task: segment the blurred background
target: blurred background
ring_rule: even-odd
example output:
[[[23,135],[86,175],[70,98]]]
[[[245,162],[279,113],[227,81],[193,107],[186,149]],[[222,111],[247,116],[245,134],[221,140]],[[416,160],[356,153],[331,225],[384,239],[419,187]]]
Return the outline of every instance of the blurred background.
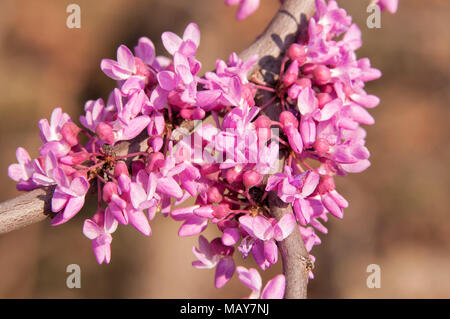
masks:
[[[377,123],[367,129],[372,166],[365,172],[337,181],[339,190],[351,203],[343,220],[331,219],[327,224],[330,234],[321,237],[323,243],[311,251],[316,257],[315,279],[309,284],[309,296],[315,298],[450,298],[450,156],[448,123],[450,106],[450,45],[449,40],[450,2],[445,0],[401,0],[397,15],[382,14],[382,29],[368,29],[365,25],[367,0],[339,0],[340,5],[348,11],[362,30],[364,43],[358,53],[358,57],[369,57],[373,65],[383,71],[383,78],[367,85],[368,92],[381,98],[381,104],[372,111]],[[25,1],[1,0],[0,5],[0,148],[0,202],[16,196],[15,183],[7,177],[7,166],[15,161],[15,148],[24,146],[33,158],[37,155],[39,140],[37,123],[40,118],[49,118],[52,109],[60,106],[76,121],[87,99],[106,98],[115,83],[101,72],[99,66],[101,58],[115,58],[116,47],[123,43],[132,48],[141,35],[153,39],[159,54],[165,54],[159,35],[167,29],[180,34],[191,20],[199,24],[202,38],[198,54],[204,71],[214,69],[216,57],[224,59],[233,51],[239,52],[251,43],[269,22],[278,6],[277,0],[263,0],[260,9],[246,21],[234,21],[235,7],[225,7],[222,0],[179,0]],[[250,292],[235,276],[222,290],[213,288],[213,270],[199,270],[192,267],[192,246],[197,244],[197,238],[178,238],[177,233],[180,223],[159,216],[152,221],[153,236],[147,239],[131,227],[122,227],[114,234],[111,265],[97,265],[91,247],[91,242],[82,235],[82,221],[96,209],[92,205],[68,223],[54,228],[46,221],[0,236],[0,298],[80,298],[241,298]],[[81,289],[68,289],[66,267],[70,264],[79,264],[82,272]],[[81,29],[68,29],[66,8],[71,2],[81,6]],[[378,264],[381,268],[381,289],[369,289],[366,285],[368,264]],[[280,266],[264,273],[264,281],[281,272]],[[204,234],[209,240],[217,235],[212,228]]]

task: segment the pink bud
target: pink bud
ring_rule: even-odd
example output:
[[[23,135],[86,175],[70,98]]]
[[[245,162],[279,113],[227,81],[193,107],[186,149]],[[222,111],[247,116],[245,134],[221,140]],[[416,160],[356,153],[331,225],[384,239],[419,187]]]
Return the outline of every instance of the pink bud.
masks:
[[[328,83],[331,78],[331,71],[324,65],[320,65],[316,67],[313,72],[313,75],[316,81],[319,85],[323,85],[327,83]]]
[[[193,113],[193,109],[188,108],[184,108],[180,111],[180,115],[185,119],[188,120],[192,120]]]
[[[257,186],[262,182],[263,176],[259,173],[253,170],[248,170],[250,171],[246,171],[243,175],[243,183],[244,185],[247,189],[252,187]]]
[[[298,62],[300,66],[303,65],[306,59],[306,50],[304,46],[296,43],[293,43],[289,48],[287,54],[290,59]]]
[[[88,160],[90,156],[90,154],[86,152],[82,151],[82,152],[73,153],[64,157],[60,158],[60,162],[64,164],[71,165],[80,164]]]
[[[230,209],[228,205],[220,204],[221,205],[214,206],[213,209],[213,216],[218,219],[221,219],[225,217],[230,213]]]
[[[303,65],[303,70],[302,68],[303,74],[307,75],[312,74],[316,67],[316,64],[310,63]]]
[[[298,63],[295,59],[290,65],[284,75],[283,80],[284,85],[287,87],[291,86],[297,80],[298,76],[299,66],[298,68]]]
[[[152,142],[152,148],[154,152],[159,152],[161,149],[163,145],[163,138],[159,136],[157,136],[153,138],[151,144]]]
[[[324,194],[332,191],[335,190],[335,185],[333,177],[328,175],[326,176],[322,176],[318,185],[317,188],[318,193],[322,195]]]
[[[193,112],[192,111],[191,119],[194,120],[200,120],[204,118],[206,114],[204,110],[200,108],[195,108]]]
[[[111,197],[114,195],[118,195],[118,192],[116,184],[112,182],[107,182],[103,187],[103,199],[106,203],[110,203],[111,201]]]
[[[115,140],[112,126],[105,122],[100,122],[97,126],[95,130],[96,133],[100,139],[105,141],[107,143],[113,145]]]
[[[81,130],[75,123],[71,122],[66,122],[61,129],[61,133],[65,141],[72,147],[78,144],[79,143],[78,136],[78,135],[81,131]]]
[[[129,176],[129,173],[128,168],[124,161],[118,161],[115,166],[114,169],[114,177],[117,178],[121,175],[124,175]]]
[[[271,137],[271,129],[270,129],[272,121],[265,115],[260,115],[254,122],[255,127],[257,131],[258,139],[260,142],[264,142],[268,141]]]
[[[296,128],[298,128],[299,123],[295,116],[290,112],[288,111],[284,111],[280,114],[279,119],[279,121],[282,125],[284,127],[292,126]]]
[[[314,143],[313,146],[319,156],[322,157],[329,153],[330,148],[330,145],[327,140],[322,138],[318,138]]]
[[[333,100],[331,95],[328,93],[320,93],[315,97],[317,97],[319,106],[321,108],[326,104],[332,101]]]
[[[162,153],[158,152],[153,152],[149,157],[148,164],[146,168],[146,172],[148,173],[156,171],[164,165],[164,156]]]
[[[214,186],[211,187],[207,189],[207,198],[209,203],[218,203],[222,201],[223,199],[222,193],[221,192],[218,187]]]
[[[225,174],[225,177],[228,183],[233,184],[231,183],[240,182],[242,179],[242,171],[237,168],[238,167],[235,167],[228,169]]]
[[[203,164],[200,170],[202,176],[210,180],[217,181],[218,181],[219,175],[220,173],[219,164],[205,164],[204,166]]]

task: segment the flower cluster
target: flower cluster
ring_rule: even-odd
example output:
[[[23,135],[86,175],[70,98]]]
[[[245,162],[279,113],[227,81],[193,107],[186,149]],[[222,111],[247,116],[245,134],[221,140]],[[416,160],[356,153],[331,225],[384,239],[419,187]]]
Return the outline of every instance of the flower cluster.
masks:
[[[182,223],[177,234],[181,237],[199,235],[209,224],[215,224],[222,235],[209,241],[200,235],[198,248],[192,247],[196,260],[191,263],[195,268],[216,268],[215,287],[223,287],[236,272],[242,282],[252,290],[250,298],[280,298],[284,296],[285,278],[280,275],[269,281],[262,291],[261,277],[256,269],[247,269],[234,263],[236,254],[246,259],[250,254],[263,271],[278,262],[278,243],[295,231],[300,232],[308,252],[321,241],[316,232],[328,232],[321,222],[327,221],[328,212],[341,219],[348,202],[335,190],[334,177],[362,171],[369,166],[369,152],[365,146],[365,130],[359,125],[375,123],[366,109],[375,107],[379,102],[378,98],[365,92],[364,83],[379,78],[381,72],[371,67],[368,59],[357,59],[355,52],[361,45],[360,32],[349,16],[332,1],[316,0],[317,12],[309,22],[308,35],[290,46],[282,63],[278,83],[274,86],[248,81],[248,73],[259,59],[256,55],[244,62],[233,52],[227,61],[217,60],[215,71],[199,76],[201,64],[195,57],[201,37],[197,25],[192,23],[187,26],[182,37],[170,32],[162,33],[162,41],[171,58],[156,56],[152,40],[142,37],[132,51],[122,44],[118,49],[116,60],[104,59],[99,66],[106,75],[118,82],[106,101],[99,99],[86,102],[79,126],[58,107],[52,112],[50,120],[44,119],[39,122],[42,144],[38,157],[32,160],[27,151],[20,147],[16,151],[18,163],[9,166],[8,175],[17,182],[18,190],[30,190],[40,187],[54,187],[51,209],[55,213],[50,224],[57,225],[65,223],[78,213],[84,205],[89,189],[97,193],[98,203],[95,214],[84,222],[83,232],[91,241],[98,263],[110,263],[112,235],[119,225],[131,225],[146,236],[152,235],[150,222],[158,213]],[[273,92],[272,101],[279,100],[283,109],[278,119],[271,119],[262,113],[266,105],[259,105],[255,97],[258,90]],[[270,215],[268,192],[275,192],[281,200],[292,205],[293,210],[277,220]],[[148,142],[137,152],[124,154],[116,153],[122,141],[131,141],[144,133]],[[216,125],[202,123],[189,132],[182,132],[185,121],[201,120],[210,114]],[[255,9],[260,1],[228,1],[227,4],[240,4],[242,12]],[[182,205],[188,198],[196,198],[193,206]]]

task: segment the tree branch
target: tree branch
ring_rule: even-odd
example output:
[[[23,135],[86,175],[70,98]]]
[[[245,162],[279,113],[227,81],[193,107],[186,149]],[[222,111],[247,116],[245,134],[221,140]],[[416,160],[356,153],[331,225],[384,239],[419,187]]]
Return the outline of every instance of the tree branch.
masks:
[[[296,39],[299,33],[305,30],[308,20],[313,14],[315,10],[314,0],[286,0],[261,36],[238,56],[244,60],[256,53],[259,57],[258,63],[249,73],[250,78],[255,77],[269,84],[275,84],[284,52]],[[6,233],[43,220],[51,213],[51,203],[54,187],[34,190],[0,204],[0,234]],[[307,263],[302,263],[301,260],[309,260],[308,254],[305,248],[298,227],[292,234],[279,244],[283,265],[283,271],[286,277],[286,287],[285,298],[306,298],[306,289],[308,278],[308,268]],[[124,141],[115,146],[114,150],[118,156],[141,151],[147,149],[147,137],[145,132],[131,141]],[[290,207],[278,199],[276,195],[271,192],[269,200],[272,215],[278,220],[285,214],[290,212]],[[272,119],[277,120],[281,109],[277,101],[265,109],[265,113]],[[261,92],[259,98],[260,105],[271,98],[271,92]],[[181,125],[190,131],[193,127],[192,122],[186,121]],[[280,154],[280,168],[285,159]]]

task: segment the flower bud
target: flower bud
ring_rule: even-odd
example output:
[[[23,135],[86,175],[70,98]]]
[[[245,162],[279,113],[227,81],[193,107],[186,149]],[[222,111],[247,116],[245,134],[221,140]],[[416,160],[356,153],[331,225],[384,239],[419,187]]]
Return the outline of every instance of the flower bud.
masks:
[[[213,216],[218,219],[221,219],[225,217],[230,213],[230,209],[228,205],[222,204],[218,205],[213,207]]]
[[[285,127],[292,126],[296,128],[298,128],[299,123],[295,116],[290,112],[288,111],[284,111],[280,114],[279,118],[279,122],[282,124],[283,128]]]
[[[248,189],[252,187],[257,186],[262,182],[263,176],[259,173],[253,170],[248,170],[250,171],[246,171],[243,175],[243,182],[244,186]]]
[[[222,193],[221,192],[217,186],[213,186],[207,189],[207,198],[209,203],[218,203],[222,201],[223,199]]]
[[[206,164],[201,166],[200,171],[202,176],[210,180],[217,181],[218,181],[219,175],[221,171],[220,172],[219,164]]]
[[[265,115],[261,115],[254,121],[254,125],[257,132],[258,139],[260,142],[264,142],[268,141],[271,137],[271,129],[270,129],[272,121]]]
[[[195,108],[192,113],[191,118],[193,120],[200,120],[204,118],[206,114],[204,110],[200,108]]]
[[[293,43],[288,49],[288,50],[287,54],[290,59],[293,60],[297,61],[300,66],[303,65],[306,60],[306,50],[304,46],[296,43]]]
[[[331,78],[331,71],[324,65],[319,65],[314,69],[313,74],[314,78],[319,85],[323,85],[327,83],[328,83]]]
[[[318,138],[314,143],[313,146],[316,151],[317,154],[321,157],[325,156],[329,152],[330,148],[330,145],[327,140],[322,138]]]
[[[163,145],[163,138],[159,136],[157,136],[153,138],[151,142],[151,145],[154,152],[159,152],[161,149]]]
[[[114,169],[114,177],[117,178],[121,175],[125,175],[129,176],[129,173],[128,168],[124,161],[118,161],[115,166]]]
[[[107,202],[105,203],[110,203],[111,201],[111,197],[114,195],[118,195],[118,192],[116,184],[112,182],[107,182],[103,187],[103,201]]]
[[[319,93],[318,95],[317,93],[318,104],[321,109],[325,104],[326,104],[332,101],[333,100],[332,96],[328,93]]]
[[[146,172],[148,173],[153,172],[160,168],[164,165],[164,156],[162,153],[158,152],[153,152],[155,153],[150,154],[147,167],[146,168]]]
[[[115,140],[114,136],[113,127],[107,123],[105,122],[100,122],[97,126],[95,130],[96,133],[100,139],[111,145],[113,145]]]
[[[294,82],[295,83],[298,77],[298,72],[299,70],[298,63],[295,59],[290,65],[285,73],[283,77],[283,84],[287,87],[291,86]]]
[[[233,184],[231,183],[240,182],[242,179],[242,171],[238,167],[234,167],[226,170],[225,177],[228,183]]]
[[[60,132],[63,137],[64,140],[72,147],[78,144],[79,143],[78,136],[78,135],[81,131],[81,130],[75,123],[71,122],[66,122],[62,127]]]

